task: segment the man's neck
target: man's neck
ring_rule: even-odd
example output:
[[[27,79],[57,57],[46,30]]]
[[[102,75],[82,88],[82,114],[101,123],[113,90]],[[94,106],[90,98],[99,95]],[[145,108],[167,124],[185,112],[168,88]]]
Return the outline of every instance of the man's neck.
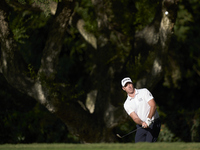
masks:
[[[128,95],[133,98],[134,96],[135,98],[136,89],[135,91],[135,87],[133,93],[129,93]]]

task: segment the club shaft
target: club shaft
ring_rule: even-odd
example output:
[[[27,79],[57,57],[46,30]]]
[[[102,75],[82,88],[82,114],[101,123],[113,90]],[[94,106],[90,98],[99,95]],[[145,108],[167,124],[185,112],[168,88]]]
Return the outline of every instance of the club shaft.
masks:
[[[129,135],[142,128],[143,127],[140,127],[132,131],[125,135],[119,137],[122,138],[123,138]]]

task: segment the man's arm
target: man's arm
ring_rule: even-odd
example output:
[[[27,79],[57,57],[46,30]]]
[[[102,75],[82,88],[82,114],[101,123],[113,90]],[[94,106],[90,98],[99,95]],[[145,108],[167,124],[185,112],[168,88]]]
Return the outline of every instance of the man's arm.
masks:
[[[136,124],[141,125],[142,125],[143,128],[147,128],[149,126],[145,123],[147,122],[144,122],[139,118],[135,112],[132,112],[130,115],[130,116]]]
[[[155,114],[156,108],[156,104],[154,100],[155,99],[151,99],[148,103],[150,106],[150,110],[146,121],[145,122],[144,121],[142,125],[144,128],[148,128],[152,122],[152,120],[151,120],[154,114]]]
[[[143,122],[138,116],[135,112],[132,112],[130,115],[130,116],[136,124],[141,125],[142,125]]]
[[[151,119],[154,115],[156,110],[156,104],[154,100],[155,99],[151,99],[148,103],[150,106],[150,111],[148,117],[149,118]]]
[[[132,112],[130,115],[130,116],[136,124],[141,125],[145,128],[149,127],[148,126],[147,123],[142,121],[135,112]],[[151,119],[155,113],[156,109],[156,104],[154,100],[155,99],[151,99],[148,103],[150,106],[150,111],[148,117],[149,118]]]

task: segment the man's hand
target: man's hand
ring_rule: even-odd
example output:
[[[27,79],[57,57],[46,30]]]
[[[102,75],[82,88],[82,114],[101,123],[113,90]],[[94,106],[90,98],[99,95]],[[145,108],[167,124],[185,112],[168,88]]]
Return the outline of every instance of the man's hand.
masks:
[[[148,118],[147,119],[145,122],[146,123],[148,127],[153,123],[152,119]]]
[[[144,128],[148,128],[148,126],[145,121],[144,123],[143,121],[142,126]]]
[[[142,127],[144,128],[148,128],[152,123],[153,122],[152,119],[148,118],[147,119],[146,121],[142,123]]]

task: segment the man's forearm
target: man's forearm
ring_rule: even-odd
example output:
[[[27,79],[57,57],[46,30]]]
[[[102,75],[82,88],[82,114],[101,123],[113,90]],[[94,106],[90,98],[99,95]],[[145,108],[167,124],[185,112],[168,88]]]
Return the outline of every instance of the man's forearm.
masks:
[[[142,125],[143,121],[139,118],[136,118],[132,120],[134,121],[134,122],[139,125]]]
[[[137,118],[133,119],[136,124],[141,125],[142,125],[143,128],[148,128],[148,126],[145,121],[144,123],[140,118]]]
[[[141,125],[142,125],[143,121],[139,118],[135,112],[132,112],[130,115],[130,116],[136,124]]]
[[[150,111],[148,117],[149,118],[151,119],[154,115],[156,110],[156,104],[155,106],[151,106]]]

